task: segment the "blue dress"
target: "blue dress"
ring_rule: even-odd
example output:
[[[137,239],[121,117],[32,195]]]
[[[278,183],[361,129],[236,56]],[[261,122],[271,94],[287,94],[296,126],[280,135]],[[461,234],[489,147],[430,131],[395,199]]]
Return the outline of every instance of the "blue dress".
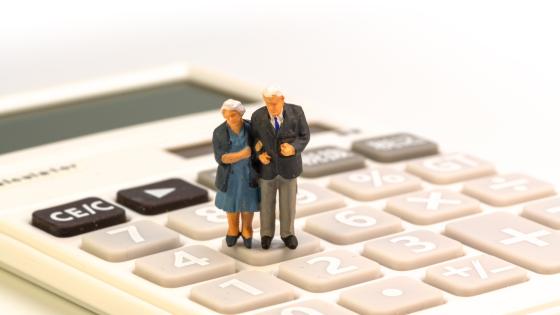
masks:
[[[258,211],[258,188],[250,187],[250,157],[239,161],[231,165],[231,173],[229,174],[226,193],[218,190],[216,195],[215,202],[216,207],[227,212],[237,212],[244,211],[254,212]],[[245,133],[245,128],[241,128],[239,134],[235,134],[228,126],[231,144],[230,152],[237,152],[243,149],[247,146],[247,135]]]

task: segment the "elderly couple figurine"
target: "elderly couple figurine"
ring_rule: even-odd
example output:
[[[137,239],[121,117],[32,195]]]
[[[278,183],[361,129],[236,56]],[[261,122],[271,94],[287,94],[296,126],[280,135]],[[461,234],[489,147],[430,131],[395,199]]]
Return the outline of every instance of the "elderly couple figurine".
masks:
[[[302,172],[301,154],[310,140],[310,131],[303,111],[300,106],[285,103],[283,94],[276,88],[270,87],[263,91],[263,99],[266,105],[256,110],[253,114],[250,122],[242,118],[246,110],[239,101],[229,99],[224,102],[221,109],[225,121],[213,131],[213,145],[215,158],[218,164],[215,183],[217,190],[215,205],[227,213],[228,229],[225,240],[228,247],[233,247],[241,235],[245,247],[251,248],[253,231],[252,226],[253,214],[260,210],[260,225],[261,245],[263,249],[269,249],[275,233],[275,225],[276,197],[278,192],[279,201],[280,236],[287,248],[294,249],[299,245],[294,232],[294,226],[297,186],[297,178]],[[242,229],[239,229],[240,217]]]

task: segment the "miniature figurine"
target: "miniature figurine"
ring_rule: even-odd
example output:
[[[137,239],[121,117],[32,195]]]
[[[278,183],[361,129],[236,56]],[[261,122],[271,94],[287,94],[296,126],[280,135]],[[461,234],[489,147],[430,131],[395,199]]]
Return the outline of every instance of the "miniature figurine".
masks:
[[[297,186],[297,177],[302,173],[302,163],[301,154],[310,140],[310,131],[303,111],[300,106],[285,103],[283,94],[278,88],[270,87],[263,91],[262,96],[266,105],[256,110],[251,117],[251,124],[255,143],[254,150],[260,163],[256,163],[259,176],[259,183],[261,196],[260,223],[261,245],[263,249],[269,249],[274,236],[275,226],[276,196],[279,192],[279,202],[280,236],[287,248],[294,249],[298,246],[298,241],[294,233],[294,226]]]
[[[254,213],[259,209],[257,175],[253,167],[252,150],[252,134],[250,122],[242,118],[246,108],[238,101],[229,99],[222,104],[221,111],[225,121],[214,130],[212,140],[215,158],[218,164],[215,183],[217,190],[215,201],[216,207],[227,212],[228,230],[225,238],[227,246],[231,247],[236,244],[240,235],[243,239],[244,246],[248,248],[252,247],[252,222]],[[242,232],[239,231],[239,218],[241,214]]]

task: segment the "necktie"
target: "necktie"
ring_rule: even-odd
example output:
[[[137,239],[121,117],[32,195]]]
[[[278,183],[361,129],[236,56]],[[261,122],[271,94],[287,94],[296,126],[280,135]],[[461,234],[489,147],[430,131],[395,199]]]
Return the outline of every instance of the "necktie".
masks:
[[[275,132],[277,133],[280,127],[277,117],[274,117],[274,122]]]

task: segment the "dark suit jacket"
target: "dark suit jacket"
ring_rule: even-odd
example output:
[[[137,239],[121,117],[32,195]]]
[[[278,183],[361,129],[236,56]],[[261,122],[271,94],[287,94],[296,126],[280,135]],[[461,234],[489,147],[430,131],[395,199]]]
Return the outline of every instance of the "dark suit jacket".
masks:
[[[255,165],[260,177],[264,179],[269,180],[279,175],[287,179],[291,179],[299,176],[302,171],[302,163],[301,154],[310,140],[310,131],[303,111],[301,106],[285,103],[283,110],[283,122],[277,135],[270,121],[270,116],[265,105],[254,112],[251,118],[251,125],[255,144],[259,139],[263,144],[263,148],[261,152],[267,152],[271,157],[271,161],[268,165],[264,165],[257,159]],[[289,157],[282,156],[280,153],[280,144],[287,142],[294,146],[296,154]]]
[[[231,164],[226,164],[221,161],[222,154],[230,153],[231,143],[229,135],[229,130],[226,121],[214,129],[212,141],[215,159],[218,165],[215,182],[215,185],[217,189],[223,192],[227,192],[228,180],[231,170]],[[258,187],[258,175],[254,168],[255,158],[254,154],[250,157],[251,161],[250,165],[251,167],[251,181],[250,183],[251,187]],[[244,130],[247,137],[247,144],[251,149],[254,146],[250,122],[244,119]]]

